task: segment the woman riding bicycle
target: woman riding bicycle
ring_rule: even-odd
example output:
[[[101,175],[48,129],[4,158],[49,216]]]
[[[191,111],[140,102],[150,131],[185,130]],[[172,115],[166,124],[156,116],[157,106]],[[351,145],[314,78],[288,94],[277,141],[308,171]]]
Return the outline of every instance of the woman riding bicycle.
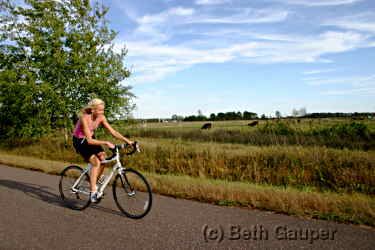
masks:
[[[111,127],[104,115],[105,104],[101,99],[95,98],[89,102],[87,106],[81,110],[78,121],[73,132],[73,145],[77,152],[82,155],[84,159],[92,165],[90,177],[90,187],[91,191],[90,198],[92,202],[97,202],[97,188],[96,184],[99,176],[103,174],[104,167],[101,163],[105,158],[105,154],[101,145],[105,145],[112,149],[116,146],[108,141],[103,141],[95,139],[94,132],[101,124],[116,138],[123,141],[128,144],[133,145],[133,142],[128,139]]]

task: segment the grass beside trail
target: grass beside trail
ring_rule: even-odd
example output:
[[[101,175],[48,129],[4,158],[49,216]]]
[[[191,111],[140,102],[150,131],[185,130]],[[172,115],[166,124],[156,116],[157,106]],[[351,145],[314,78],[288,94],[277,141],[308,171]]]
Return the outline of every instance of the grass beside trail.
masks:
[[[231,182],[220,180],[215,180],[204,178],[195,178],[187,176],[177,175],[162,175],[151,173],[143,172],[152,186],[153,192],[178,198],[190,199],[222,205],[255,208],[283,213],[293,215],[305,216],[313,218],[326,219],[340,222],[369,225],[375,228],[375,199],[369,196],[357,193],[349,194],[340,194],[328,192],[321,193],[307,190],[299,190],[287,187],[285,188],[239,182]],[[48,160],[42,160],[37,158],[13,155],[3,151],[0,154],[0,163],[13,166],[45,172],[51,174],[58,174],[70,163]]]
[[[143,171],[163,175],[181,175],[211,179],[219,179],[234,182],[247,182],[256,184],[298,188],[303,189],[309,188],[311,191],[345,193],[359,193],[375,196],[375,151],[368,152],[348,150],[341,150],[322,147],[278,146],[260,147],[238,144],[215,143],[209,142],[198,142],[174,139],[138,138],[142,149],[142,154],[136,154],[131,157],[122,157],[127,164]],[[65,145],[62,136],[46,137],[35,143],[25,143],[21,145],[0,149],[14,155],[29,156],[41,159],[75,162],[79,163],[83,159],[74,150],[70,141]],[[103,135],[99,139],[111,141],[113,138]]]

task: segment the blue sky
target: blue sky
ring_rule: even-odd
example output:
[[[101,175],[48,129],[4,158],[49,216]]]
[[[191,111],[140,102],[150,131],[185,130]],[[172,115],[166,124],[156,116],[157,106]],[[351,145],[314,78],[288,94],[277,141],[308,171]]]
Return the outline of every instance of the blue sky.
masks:
[[[132,76],[122,83],[133,86],[137,107],[133,114],[137,118],[170,117],[174,114],[186,116],[196,115],[199,109],[207,116],[213,113],[235,111],[249,111],[273,117],[277,109],[284,115],[290,115],[293,109],[306,108],[307,112],[375,112],[375,73],[373,63],[375,59],[375,1],[371,0],[208,0],[102,0],[110,9],[107,17],[110,22],[110,27],[119,32],[115,42],[115,48],[126,46],[129,51],[124,63],[132,71]]]

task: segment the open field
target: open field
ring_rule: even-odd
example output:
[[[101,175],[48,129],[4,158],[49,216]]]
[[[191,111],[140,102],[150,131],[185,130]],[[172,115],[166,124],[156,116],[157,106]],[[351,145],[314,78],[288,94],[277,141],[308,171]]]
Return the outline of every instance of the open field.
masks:
[[[375,149],[374,145],[375,125],[374,121],[355,122],[336,119],[322,119],[315,121],[308,120],[272,121],[261,121],[257,127],[247,127],[247,121],[214,122],[211,130],[200,130],[202,122],[147,124],[146,128],[142,124],[130,127],[116,127],[123,133],[140,142],[143,153],[124,159],[128,165],[142,171],[153,178],[154,184],[161,193],[173,196],[239,206],[254,207],[291,214],[310,215],[316,217],[361,224],[375,225]],[[3,153],[22,156],[28,156],[41,159],[78,163],[82,163],[80,156],[74,152],[70,140],[66,144],[61,134],[40,139],[40,141],[23,143],[19,141],[0,147]],[[106,133],[98,130],[97,137],[101,139],[112,140]],[[199,184],[202,182],[215,184]],[[162,188],[164,184],[169,188]],[[361,217],[354,215],[360,213]]]
[[[123,127],[127,129],[130,128],[200,128],[205,123],[212,123],[214,128],[223,128],[246,127],[250,123],[254,121],[258,121],[259,125],[263,125],[269,123],[275,123],[279,121],[291,125],[295,127],[303,130],[308,128],[322,126],[328,126],[345,123],[356,122],[363,124],[369,127],[372,132],[375,132],[375,119],[371,120],[365,120],[359,121],[346,118],[285,118],[280,119],[254,120],[240,120],[218,121],[207,121],[177,122],[146,122],[129,125]]]
[[[279,145],[286,146],[290,145],[301,146],[322,146],[331,148],[357,150],[375,150],[375,121],[371,120],[358,122],[345,119],[302,119],[276,120],[260,120],[258,125],[254,127],[248,126],[249,121],[234,121],[212,122],[213,129],[207,130],[201,130],[200,127],[206,122],[155,123],[134,125],[126,127],[118,125],[118,129],[125,134],[131,137],[165,138],[204,142],[231,143],[235,143],[258,146],[272,146]]]

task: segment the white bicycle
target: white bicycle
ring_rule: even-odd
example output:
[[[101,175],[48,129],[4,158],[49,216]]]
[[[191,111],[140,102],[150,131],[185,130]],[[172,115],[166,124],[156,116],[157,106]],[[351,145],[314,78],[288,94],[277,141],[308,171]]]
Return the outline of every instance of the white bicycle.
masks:
[[[143,175],[134,169],[129,168],[125,168],[121,165],[119,150],[132,147],[132,151],[125,154],[130,155],[136,152],[140,152],[139,147],[136,141],[133,146],[122,144],[116,145],[112,151],[113,155],[105,159],[102,163],[103,164],[116,161],[110,173],[102,178],[98,182],[98,202],[100,202],[103,196],[105,189],[114,176],[114,180],[112,185],[113,197],[118,208],[128,217],[135,219],[143,218],[150,210],[152,205],[152,195],[151,188]],[[74,165],[66,167],[61,173],[61,176],[59,184],[60,195],[65,205],[74,210],[82,210],[86,208],[91,204],[90,195],[90,182],[89,173],[93,165],[89,164],[86,168]]]

